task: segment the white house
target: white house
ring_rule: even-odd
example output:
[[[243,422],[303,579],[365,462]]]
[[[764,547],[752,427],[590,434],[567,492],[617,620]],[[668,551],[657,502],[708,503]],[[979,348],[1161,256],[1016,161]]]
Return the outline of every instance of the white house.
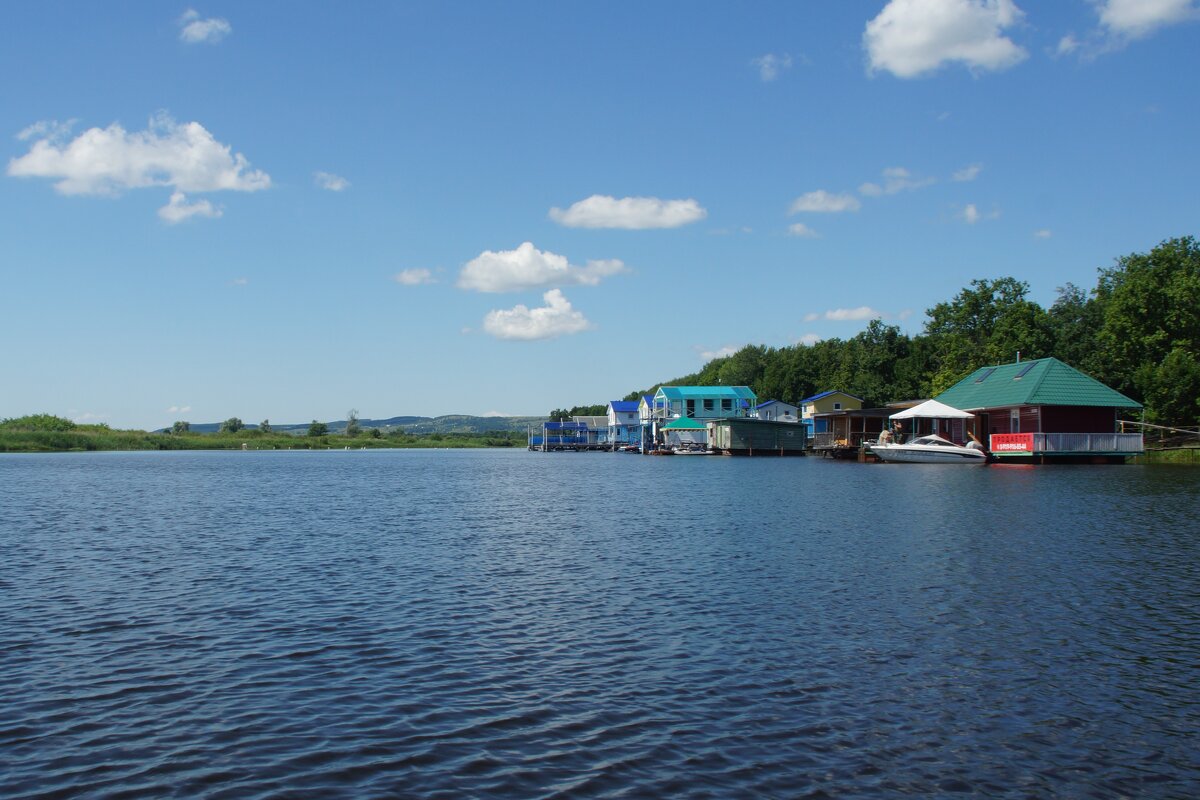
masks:
[[[759,419],[773,421],[791,422],[795,423],[800,421],[798,406],[775,400],[768,400],[756,406],[754,416]]]

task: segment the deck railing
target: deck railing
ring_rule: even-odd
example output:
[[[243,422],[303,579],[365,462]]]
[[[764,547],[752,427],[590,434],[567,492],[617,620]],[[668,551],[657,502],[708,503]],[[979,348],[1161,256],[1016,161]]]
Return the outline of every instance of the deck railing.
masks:
[[[850,434],[840,433],[824,432],[812,434],[812,448],[817,449],[827,449],[837,447],[859,447],[866,441],[872,442],[878,438],[878,433],[851,432]]]
[[[1138,454],[1144,451],[1143,435],[1139,433],[1030,433],[1026,434],[992,434],[990,450],[998,455],[1020,455],[1024,453],[1052,453],[1081,454],[1096,453],[1119,454]]]

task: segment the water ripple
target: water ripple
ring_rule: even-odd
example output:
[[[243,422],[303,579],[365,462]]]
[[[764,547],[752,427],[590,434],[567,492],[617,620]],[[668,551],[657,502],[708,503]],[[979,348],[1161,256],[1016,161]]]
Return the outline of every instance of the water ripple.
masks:
[[[704,797],[987,796],[1189,797],[1200,794],[1197,694],[1200,564],[1193,510],[1200,479],[1189,471],[1150,469],[895,469],[807,460],[667,459],[490,452],[104,454],[0,458],[0,780],[5,797]]]

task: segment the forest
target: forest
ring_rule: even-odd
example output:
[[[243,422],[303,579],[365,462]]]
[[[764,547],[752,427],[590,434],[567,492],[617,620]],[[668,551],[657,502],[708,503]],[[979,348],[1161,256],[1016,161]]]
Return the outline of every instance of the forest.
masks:
[[[709,361],[701,370],[628,394],[622,399],[633,400],[664,385],[748,385],[763,399],[778,399],[793,403],[822,391],[837,389],[862,397],[868,406],[881,406],[890,401],[934,397],[979,367],[1041,357],[1056,357],[1143,404],[1147,422],[1172,426],[1200,425],[1200,245],[1190,236],[1164,241],[1148,252],[1119,257],[1111,267],[1098,269],[1097,284],[1088,291],[1069,283],[1057,289],[1057,300],[1047,309],[1029,299],[1029,284],[1010,277],[974,280],[951,299],[929,307],[923,332],[911,336],[877,318],[855,337],[778,347],[747,345],[732,355]],[[552,410],[552,419],[572,414],[604,414],[604,405]]]

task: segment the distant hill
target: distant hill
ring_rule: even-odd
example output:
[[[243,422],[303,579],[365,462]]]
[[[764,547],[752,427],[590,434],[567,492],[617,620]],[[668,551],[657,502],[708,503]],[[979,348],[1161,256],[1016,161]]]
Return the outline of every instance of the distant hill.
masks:
[[[482,417],[466,415],[445,415],[437,417],[400,416],[384,419],[359,419],[361,429],[378,428],[385,432],[390,430],[401,429],[408,433],[422,434],[437,433],[485,433],[505,431],[525,432],[529,427],[539,425],[545,417],[510,417],[494,416]],[[311,423],[271,424],[272,430],[283,433],[306,434]],[[222,423],[190,423],[190,430],[199,433],[212,433],[218,431]],[[343,431],[348,423],[343,420],[326,422],[331,433]],[[246,429],[256,429],[258,424],[247,424]]]

